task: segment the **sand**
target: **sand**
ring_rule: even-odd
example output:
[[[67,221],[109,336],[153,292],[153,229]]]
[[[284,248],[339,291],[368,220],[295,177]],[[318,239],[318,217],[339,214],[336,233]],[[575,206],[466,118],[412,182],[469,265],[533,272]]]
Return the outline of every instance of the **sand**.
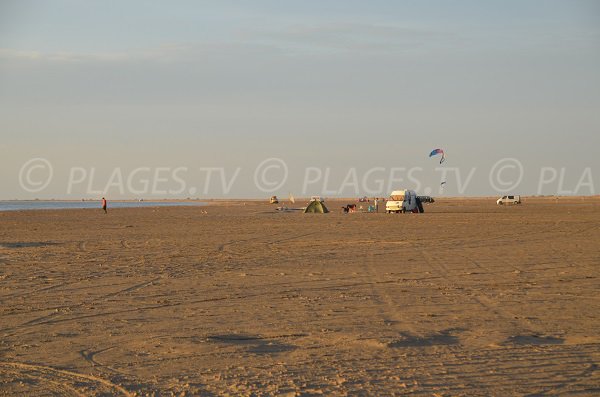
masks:
[[[204,208],[112,209],[107,216],[99,210],[0,212],[0,395],[280,395],[289,396],[340,395],[506,396],[513,395],[598,395],[600,391],[600,199],[526,199],[521,206],[496,206],[493,199],[441,200],[426,207],[426,214],[343,214],[337,209],[347,202],[329,202],[332,213],[325,215],[275,212],[273,204],[250,202],[215,203]]]

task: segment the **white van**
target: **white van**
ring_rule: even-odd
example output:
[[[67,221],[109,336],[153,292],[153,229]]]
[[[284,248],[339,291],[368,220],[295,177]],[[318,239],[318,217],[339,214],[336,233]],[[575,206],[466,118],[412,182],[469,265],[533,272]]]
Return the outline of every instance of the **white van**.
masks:
[[[418,204],[417,195],[415,191],[411,190],[398,190],[392,192],[389,199],[386,203],[386,213],[413,212],[419,212],[420,209]]]
[[[497,205],[512,204],[520,204],[521,202],[520,195],[507,195],[509,196],[504,196],[498,199],[497,201]]]

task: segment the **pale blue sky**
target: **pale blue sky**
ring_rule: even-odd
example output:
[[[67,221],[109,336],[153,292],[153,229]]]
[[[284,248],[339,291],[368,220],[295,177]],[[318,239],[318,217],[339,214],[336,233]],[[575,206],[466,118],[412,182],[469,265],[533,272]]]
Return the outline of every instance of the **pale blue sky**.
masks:
[[[460,167],[465,176],[473,166],[480,169],[464,195],[496,194],[487,182],[487,170],[502,157],[518,158],[527,171],[519,190],[525,194],[536,193],[540,166],[566,167],[568,183],[575,186],[584,168],[591,168],[600,191],[600,161],[593,153],[600,143],[600,3],[593,1],[311,1],[293,2],[271,1],[19,1],[0,2],[0,129],[3,158],[0,179],[4,187],[0,198],[65,197],[69,167],[95,167],[105,181],[116,166],[128,171],[137,167],[224,167],[230,172],[241,166],[242,172],[229,196],[259,196],[252,182],[253,167],[267,157],[284,158],[291,174],[279,193],[302,190],[304,167],[332,167],[332,179],[343,180],[347,169],[355,166],[361,173],[372,167],[433,167],[426,153],[440,146],[448,152],[447,167]],[[33,156],[48,159],[54,166],[54,179],[45,191],[33,195],[20,188],[18,177],[21,166]],[[420,174],[424,186],[436,186],[433,172]],[[459,194],[450,182],[444,194]],[[203,179],[189,175],[190,185]],[[218,189],[209,191],[211,196],[224,195]]]

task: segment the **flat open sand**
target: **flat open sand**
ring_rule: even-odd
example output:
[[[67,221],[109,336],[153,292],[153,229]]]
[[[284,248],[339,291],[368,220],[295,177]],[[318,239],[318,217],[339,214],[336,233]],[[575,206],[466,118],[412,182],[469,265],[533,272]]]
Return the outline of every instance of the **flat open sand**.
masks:
[[[214,203],[206,207],[112,209],[107,216],[99,210],[0,212],[0,395],[60,395],[342,395],[505,396],[600,395],[600,198],[525,199],[521,206],[499,207],[493,199],[441,200],[426,207],[426,214],[342,214],[339,207],[346,202],[329,202],[331,214],[278,213],[269,203],[247,202]]]

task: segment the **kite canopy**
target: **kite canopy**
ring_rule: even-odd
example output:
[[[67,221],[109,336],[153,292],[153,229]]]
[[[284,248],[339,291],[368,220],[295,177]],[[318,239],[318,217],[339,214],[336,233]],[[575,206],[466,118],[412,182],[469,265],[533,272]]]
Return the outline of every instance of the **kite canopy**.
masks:
[[[432,157],[436,155],[441,154],[440,164],[442,164],[443,163],[445,159],[445,155],[443,150],[441,149],[434,149],[429,155],[429,157]]]

